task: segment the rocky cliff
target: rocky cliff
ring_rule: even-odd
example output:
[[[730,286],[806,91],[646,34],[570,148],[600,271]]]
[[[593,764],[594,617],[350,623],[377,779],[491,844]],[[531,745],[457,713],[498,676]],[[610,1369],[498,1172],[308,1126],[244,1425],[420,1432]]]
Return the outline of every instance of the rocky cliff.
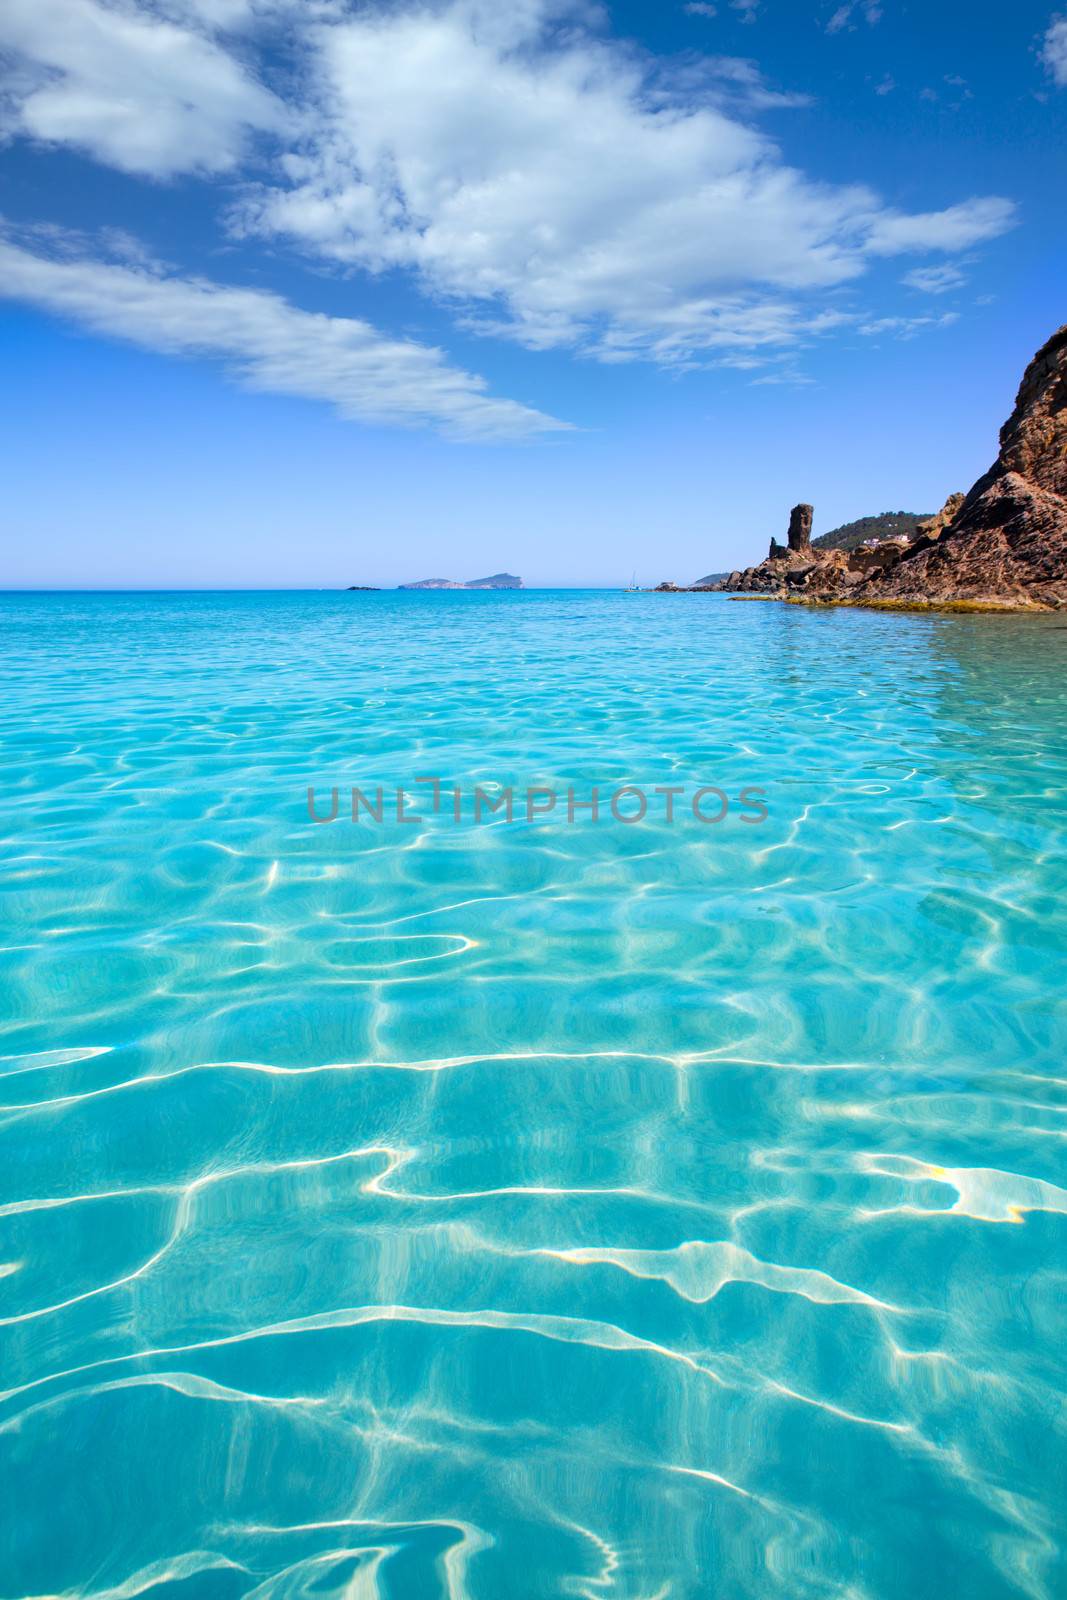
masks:
[[[716,584],[707,585],[724,591],[773,595],[781,598],[808,596],[821,599],[839,599],[859,594],[865,584],[897,563],[910,547],[908,534],[876,540],[853,547],[828,547],[809,540],[813,514],[809,505],[795,507],[790,519],[789,542],[784,546],[772,539],[770,555],[757,566],[734,572]],[[939,535],[963,503],[963,495],[952,495],[941,512],[929,519],[912,519],[910,539],[928,543]]]
[[[894,564],[864,583],[855,593],[855,599],[895,600],[907,603],[956,601],[1061,607],[1067,605],[1067,328],[1064,324],[1037,353],[1024,374],[1013,412],[1001,431],[999,455],[993,465],[963,499],[944,528],[919,541]]]
[[[952,494],[936,517],[921,520],[908,535],[850,549],[829,549],[810,544],[811,507],[794,507],[786,547],[772,539],[769,557],[757,566],[734,572],[716,587],[729,591],[865,604],[933,605],[959,603],[1014,607],[1067,607],[1067,324],[1042,347],[1026,370],[1011,417],[1001,430],[998,460],[966,495]]]

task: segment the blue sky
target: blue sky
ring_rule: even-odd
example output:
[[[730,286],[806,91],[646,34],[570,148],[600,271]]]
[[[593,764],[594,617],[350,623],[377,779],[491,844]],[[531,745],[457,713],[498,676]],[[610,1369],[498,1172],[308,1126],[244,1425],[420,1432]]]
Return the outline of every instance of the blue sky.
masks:
[[[992,5],[935,0],[716,0],[715,4],[517,0],[6,0],[0,12],[0,302],[5,354],[1,423],[7,445],[0,586],[313,587],[519,571],[530,585],[681,581],[760,558],[799,498],[816,504],[816,531],[882,509],[932,510],[988,466],[1026,359],[1065,317],[1067,18],[1045,4]]]

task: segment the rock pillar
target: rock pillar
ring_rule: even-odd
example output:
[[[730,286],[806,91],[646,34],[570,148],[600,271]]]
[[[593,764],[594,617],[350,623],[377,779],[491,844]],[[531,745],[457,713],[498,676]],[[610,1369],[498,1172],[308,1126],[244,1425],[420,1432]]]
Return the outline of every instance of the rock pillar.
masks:
[[[806,551],[810,548],[813,519],[813,508],[810,504],[802,503],[794,507],[791,512],[788,534],[788,546],[791,551],[798,552]]]

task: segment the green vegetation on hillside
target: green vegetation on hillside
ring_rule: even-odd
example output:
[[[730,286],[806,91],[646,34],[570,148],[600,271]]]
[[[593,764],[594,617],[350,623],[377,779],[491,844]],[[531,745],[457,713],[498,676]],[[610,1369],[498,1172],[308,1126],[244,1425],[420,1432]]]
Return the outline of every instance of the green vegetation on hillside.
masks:
[[[838,549],[850,551],[860,546],[868,539],[883,539],[902,535],[909,536],[914,533],[918,524],[932,514],[916,514],[899,511],[865,517],[841,526],[812,540],[813,546],[820,549]]]

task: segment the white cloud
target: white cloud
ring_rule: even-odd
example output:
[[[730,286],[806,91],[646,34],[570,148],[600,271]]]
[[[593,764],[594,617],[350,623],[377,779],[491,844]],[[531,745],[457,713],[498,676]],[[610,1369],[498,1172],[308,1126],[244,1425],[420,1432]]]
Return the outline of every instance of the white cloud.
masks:
[[[717,7],[706,0],[689,0],[689,3],[685,4],[683,9],[687,14],[709,18],[714,18],[717,14]]]
[[[1067,16],[1054,18],[1045,34],[1042,52],[1042,58],[1057,85],[1061,87],[1067,87]]]
[[[802,372],[790,371],[791,372],[772,373],[764,375],[751,381],[751,387],[770,386],[778,386],[799,387],[812,385],[817,381]]]
[[[895,211],[867,186],[823,183],[788,165],[776,144],[753,124],[756,113],[808,106],[808,95],[770,85],[750,59],[692,53],[662,61],[601,38],[602,9],[589,0],[367,0],[357,10],[345,0],[1,0],[0,45],[17,64],[5,109],[7,130],[75,146],[122,170],[160,178],[180,172],[235,174],[231,226],[243,238],[285,239],[330,268],[407,273],[464,327],[539,349],[565,346],[608,363],[649,359],[681,368],[731,350],[794,346],[855,318],[839,301],[876,256],[964,250],[1012,226],[1012,202],[984,197],[914,217]],[[287,44],[290,94],[301,100],[284,106],[251,66],[264,39]],[[272,156],[258,185],[242,159],[255,136]],[[854,0],[845,15],[878,19],[874,0]],[[729,0],[750,21],[756,0]]]
[[[846,0],[846,3],[840,5],[831,16],[826,26],[826,32],[832,34],[847,29],[852,30],[856,25],[853,19],[857,12],[861,13],[868,26],[874,26],[879,22],[883,13],[876,0]]]
[[[441,350],[383,335],[364,321],[303,311],[272,292],[221,285],[205,279],[169,275],[157,268],[92,258],[50,230],[36,230],[35,249],[0,235],[0,294],[62,316],[95,333],[122,338],[144,348],[173,355],[219,357],[245,387],[329,402],[345,417],[386,424],[433,425],[449,436],[469,440],[522,438],[567,426],[518,403],[488,395],[483,379],[449,365]],[[54,247],[46,254],[42,245],[46,236]]]
[[[643,357],[682,363],[727,341],[803,338],[813,313],[792,297],[832,290],[860,278],[871,254],[964,248],[1005,230],[1013,219],[1010,201],[981,199],[914,218],[892,211],[866,186],[820,184],[784,162],[776,146],[750,124],[754,107],[798,103],[767,88],[753,63],[723,57],[683,62],[673,86],[634,53],[611,47],[579,26],[558,29],[565,0],[520,0],[502,9],[476,0],[365,9],[312,30],[309,70],[316,89],[313,127],[281,163],[288,182],[260,186],[234,213],[239,233],[286,237],[319,258],[380,273],[397,267],[414,272],[426,291],[455,308],[467,325],[538,348],[569,345],[610,362]]]
[[[0,126],[44,142],[73,145],[109,165],[136,174],[165,178],[179,172],[221,172],[235,167],[253,131],[282,131],[287,120],[283,106],[210,37],[180,22],[234,23],[249,14],[244,0],[188,0],[173,9],[178,21],[118,0],[4,0],[0,10],[0,47],[13,61]]]
[[[962,287],[968,281],[958,267],[950,263],[917,268],[906,274],[902,281],[906,286],[931,294],[942,294]]]
[[[868,337],[877,337],[889,335],[899,339],[909,339],[926,330],[948,327],[959,319],[959,313],[947,312],[937,317],[928,316],[914,317],[890,316],[871,320],[860,325],[857,330],[859,334]]]
[[[644,100],[650,112],[660,109],[676,110],[684,99],[694,105],[714,103],[719,110],[734,116],[753,111],[804,108],[815,103],[808,93],[771,88],[756,62],[749,58],[721,55],[699,55],[682,62],[672,60],[668,71],[649,77],[644,87]]]
[[[908,215],[887,211],[873,223],[866,246],[874,255],[891,255],[915,251],[958,251],[999,236],[1015,224],[1015,208],[1013,202],[999,198],[972,198],[940,212]]]
[[[731,7],[741,14],[740,20],[745,23],[755,23],[760,0],[730,0]]]

